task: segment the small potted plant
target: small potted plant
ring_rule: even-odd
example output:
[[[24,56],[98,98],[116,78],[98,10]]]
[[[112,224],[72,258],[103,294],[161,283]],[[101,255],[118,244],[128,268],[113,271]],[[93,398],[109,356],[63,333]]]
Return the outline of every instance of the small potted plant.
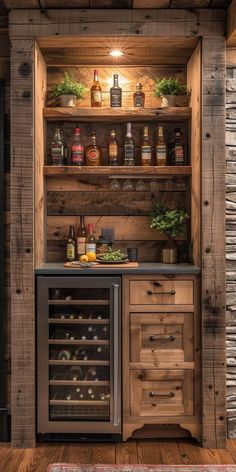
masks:
[[[54,89],[52,93],[52,97],[56,98],[59,97],[60,99],[61,106],[75,106],[76,102],[76,100],[81,99],[83,98],[86,91],[87,90],[84,84],[77,82],[72,80],[72,78],[69,73],[65,72],[63,81],[57,84]]]
[[[185,95],[189,94],[188,93],[187,86],[181,82],[178,78],[169,78],[163,77],[165,78],[156,78],[156,80],[154,88],[154,95],[157,97],[162,99],[162,107],[172,107],[176,106],[176,96]]]
[[[189,217],[187,213],[184,209],[175,210],[171,210],[165,207],[158,201],[154,210],[151,214],[150,228],[165,234],[168,240],[166,247],[162,249],[162,263],[168,264],[169,263],[177,264],[177,250],[175,241],[175,237],[184,233],[185,223]]]

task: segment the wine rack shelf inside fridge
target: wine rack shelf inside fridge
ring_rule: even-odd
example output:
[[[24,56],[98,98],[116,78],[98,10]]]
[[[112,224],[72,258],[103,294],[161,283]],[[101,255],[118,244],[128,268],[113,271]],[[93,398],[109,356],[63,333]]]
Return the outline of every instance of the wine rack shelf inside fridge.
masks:
[[[120,277],[109,278],[85,277],[38,277],[37,283],[38,303],[38,433],[109,433],[120,434],[120,357]]]

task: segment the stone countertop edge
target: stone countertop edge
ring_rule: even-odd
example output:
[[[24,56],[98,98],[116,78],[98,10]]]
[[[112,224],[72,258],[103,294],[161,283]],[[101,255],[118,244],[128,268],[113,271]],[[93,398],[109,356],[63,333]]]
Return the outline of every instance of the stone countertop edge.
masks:
[[[190,264],[175,264],[147,263],[143,263],[141,262],[137,268],[119,268],[112,268],[107,266],[103,268],[68,268],[64,267],[64,263],[46,263],[42,264],[35,269],[35,275],[64,275],[62,276],[71,275],[88,275],[90,276],[114,274],[120,275],[127,274],[134,274],[138,275],[145,274],[145,275],[152,274],[169,274],[184,275],[191,274],[193,275],[202,273],[200,267],[195,266]]]

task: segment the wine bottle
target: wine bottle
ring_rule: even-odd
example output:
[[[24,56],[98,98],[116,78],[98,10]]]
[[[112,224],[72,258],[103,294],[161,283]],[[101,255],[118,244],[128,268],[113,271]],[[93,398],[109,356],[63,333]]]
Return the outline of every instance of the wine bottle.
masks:
[[[78,230],[77,239],[77,258],[79,259],[80,255],[85,254],[86,247],[85,249],[86,241],[86,230],[84,220],[84,216],[81,215],[80,218],[80,222]]]
[[[131,130],[131,123],[127,123],[127,131],[125,139],[124,152],[124,165],[127,166],[133,166],[135,165],[134,148],[134,143]]]
[[[98,71],[96,68],[94,71],[94,77],[93,84],[91,88],[91,106],[94,107],[101,107],[102,103],[102,92],[101,87],[99,81]]]

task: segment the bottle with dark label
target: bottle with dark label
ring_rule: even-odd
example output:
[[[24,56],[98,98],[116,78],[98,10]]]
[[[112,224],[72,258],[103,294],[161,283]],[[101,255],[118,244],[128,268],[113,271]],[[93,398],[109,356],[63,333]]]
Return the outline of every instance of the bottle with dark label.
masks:
[[[114,87],[110,88],[110,106],[113,107],[121,107],[122,105],[122,90],[118,83],[118,74],[114,74],[113,77],[113,86]]]
[[[75,260],[76,248],[75,235],[74,230],[74,226],[72,225],[70,225],[69,229],[69,233],[66,248],[66,257],[67,261],[71,262]]]
[[[64,165],[64,147],[61,134],[60,128],[56,128],[54,134],[53,140],[51,146],[51,161],[52,165],[56,165],[59,166]]]
[[[185,163],[184,148],[183,135],[180,128],[175,128],[173,138],[171,144],[171,164],[177,166],[183,166]]]
[[[72,165],[81,166],[84,164],[84,147],[81,142],[80,132],[80,128],[75,128],[74,133],[74,138],[73,143],[71,147],[71,163]]]
[[[134,148],[134,141],[132,136],[131,127],[131,123],[127,123],[127,131],[125,139],[124,152],[124,165],[127,166],[133,166],[135,165]]]
[[[86,238],[86,253],[90,252],[95,253],[96,253],[96,239],[93,233],[93,224],[89,224],[88,227],[88,234]]]
[[[113,130],[111,130],[110,134],[110,138],[108,147],[108,151],[109,163],[111,166],[116,166],[119,164],[118,161],[118,146],[116,138],[116,132]]]
[[[133,95],[133,103],[134,107],[144,107],[145,99],[145,95],[143,91],[142,90],[142,85],[141,83],[137,83],[136,88],[136,90]]]
[[[91,106],[94,107],[101,107],[102,103],[102,92],[101,87],[99,82],[98,71],[99,70],[94,70],[94,77],[93,84],[91,88]]]
[[[156,165],[159,166],[166,166],[167,162],[167,149],[164,137],[163,127],[159,126],[158,129],[157,133],[156,152]]]
[[[77,240],[77,258],[79,259],[80,256],[84,254],[85,254],[86,247],[86,230],[84,220],[84,216],[80,216],[80,224],[78,229]]]
[[[143,130],[143,138],[141,148],[141,165],[144,166],[150,166],[151,164],[151,146],[149,140],[148,130],[148,126],[145,126]]]
[[[99,166],[101,161],[101,149],[97,146],[96,139],[96,133],[94,132],[91,133],[91,138],[90,143],[86,148],[86,165],[89,166]]]

